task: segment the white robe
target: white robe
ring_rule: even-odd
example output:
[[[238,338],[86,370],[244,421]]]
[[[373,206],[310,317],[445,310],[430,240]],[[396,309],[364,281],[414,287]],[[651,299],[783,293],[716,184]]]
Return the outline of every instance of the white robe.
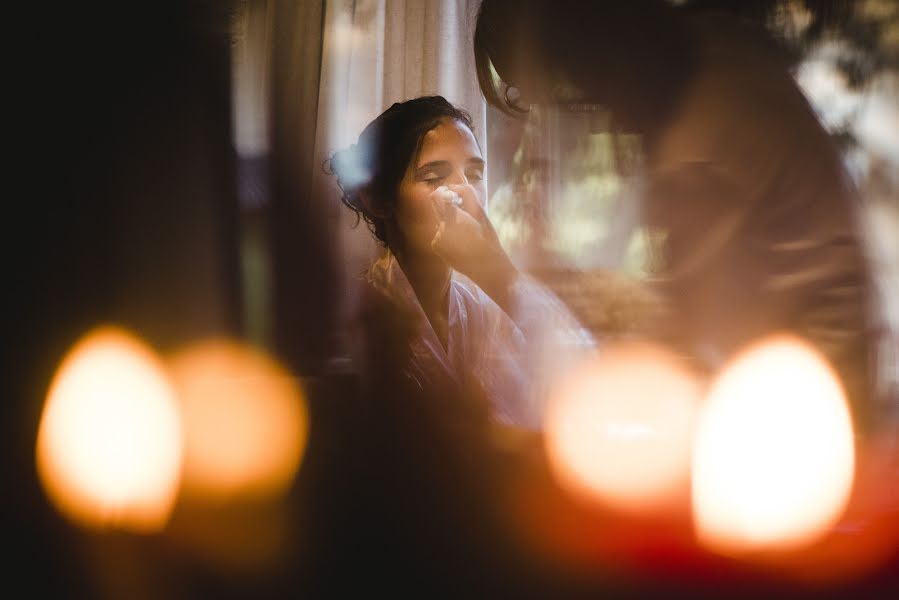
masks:
[[[450,379],[463,389],[480,388],[489,403],[493,418],[502,423],[537,430],[541,429],[545,405],[553,387],[568,370],[595,350],[595,343],[589,332],[581,326],[561,301],[546,289],[524,275],[520,276],[511,291],[511,317],[471,280],[457,272],[452,273],[448,301],[447,348],[443,346],[420,305],[412,287],[395,257],[389,252],[371,266],[367,275],[368,282],[378,291],[391,299],[413,318],[414,335],[411,342],[411,358],[405,368],[406,374],[424,390]]]

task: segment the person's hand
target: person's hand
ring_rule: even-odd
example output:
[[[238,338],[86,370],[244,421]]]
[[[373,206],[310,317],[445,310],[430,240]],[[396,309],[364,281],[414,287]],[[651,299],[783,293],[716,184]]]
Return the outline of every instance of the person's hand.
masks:
[[[431,198],[438,217],[438,227],[431,244],[433,251],[444,259],[450,267],[469,277],[494,299],[500,306],[504,306],[507,288],[517,276],[517,272],[502,247],[495,231],[480,203],[474,190],[468,185],[440,186],[432,193]]]
[[[438,227],[431,244],[432,249],[447,262],[450,267],[468,275],[477,270],[480,262],[487,261],[502,262],[506,257],[493,227],[480,204],[473,189],[467,185],[453,185],[438,187],[431,196],[438,219]]]

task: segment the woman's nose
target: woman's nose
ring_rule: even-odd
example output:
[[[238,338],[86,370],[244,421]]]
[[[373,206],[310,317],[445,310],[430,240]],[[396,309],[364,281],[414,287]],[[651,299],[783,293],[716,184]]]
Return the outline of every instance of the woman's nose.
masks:
[[[467,185],[468,181],[466,176],[463,170],[453,170],[453,171],[448,178],[447,183],[449,185]]]

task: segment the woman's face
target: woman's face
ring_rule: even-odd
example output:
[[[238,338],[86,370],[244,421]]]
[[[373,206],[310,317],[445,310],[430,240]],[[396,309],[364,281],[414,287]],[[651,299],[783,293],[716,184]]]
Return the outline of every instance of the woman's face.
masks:
[[[404,251],[411,253],[432,253],[430,244],[437,230],[438,220],[431,195],[440,186],[464,185],[470,187],[481,206],[485,206],[487,195],[485,176],[486,165],[475,137],[468,127],[457,121],[447,119],[423,136],[420,152],[417,158],[410,163],[399,185],[396,212],[396,222],[404,241]]]

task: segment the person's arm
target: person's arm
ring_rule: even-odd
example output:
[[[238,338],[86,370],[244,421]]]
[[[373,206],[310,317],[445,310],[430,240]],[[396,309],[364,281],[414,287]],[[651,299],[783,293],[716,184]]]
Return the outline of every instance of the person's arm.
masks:
[[[447,203],[441,203],[437,197],[435,207],[441,220],[431,247],[443,257],[452,268],[466,276],[488,295],[522,331],[529,343],[546,342],[553,345],[586,343],[589,336],[565,304],[547,288],[517,270],[505,252],[491,223],[472,190],[466,186],[450,186],[462,199],[460,207]]]
[[[466,276],[476,284],[501,308],[514,319],[513,293],[520,274],[505,252],[489,219],[469,186],[456,185],[448,187],[462,199],[458,207],[450,202],[443,201],[439,193],[434,195],[435,209],[441,221],[432,243],[433,250],[444,259],[450,267]]]
[[[746,219],[751,209],[750,201],[723,171],[708,162],[689,162],[651,174],[643,203],[644,222],[663,243],[653,250],[655,263],[651,283],[668,308],[667,317],[657,324],[654,336],[703,370],[711,372],[740,346],[763,331],[772,320],[772,316],[762,315],[775,308],[760,297],[760,265],[746,236]]]
[[[648,222],[665,232],[664,265],[658,285],[673,312],[662,335],[669,341],[712,371],[748,344],[775,332],[789,332],[800,336],[823,353],[838,370],[849,389],[865,387],[854,380],[864,378],[866,358],[866,308],[865,267],[857,237],[853,234],[848,205],[840,189],[831,189],[809,176],[785,186],[773,179],[766,185],[756,184],[757,192],[748,191],[724,170],[711,163],[695,161],[655,174],[647,193]]]
[[[516,422],[540,428],[544,406],[553,387],[567,371],[595,350],[596,345],[592,336],[577,320],[565,304],[549,290],[515,268],[502,248],[491,224],[472,194],[464,195],[461,209],[450,205],[443,207],[442,221],[433,245],[450,266],[473,282],[480,290],[481,317],[477,337],[484,350],[478,354],[486,359],[485,368],[492,372],[517,374],[513,378],[525,383],[519,388],[526,398],[517,398],[510,410],[517,415]]]

